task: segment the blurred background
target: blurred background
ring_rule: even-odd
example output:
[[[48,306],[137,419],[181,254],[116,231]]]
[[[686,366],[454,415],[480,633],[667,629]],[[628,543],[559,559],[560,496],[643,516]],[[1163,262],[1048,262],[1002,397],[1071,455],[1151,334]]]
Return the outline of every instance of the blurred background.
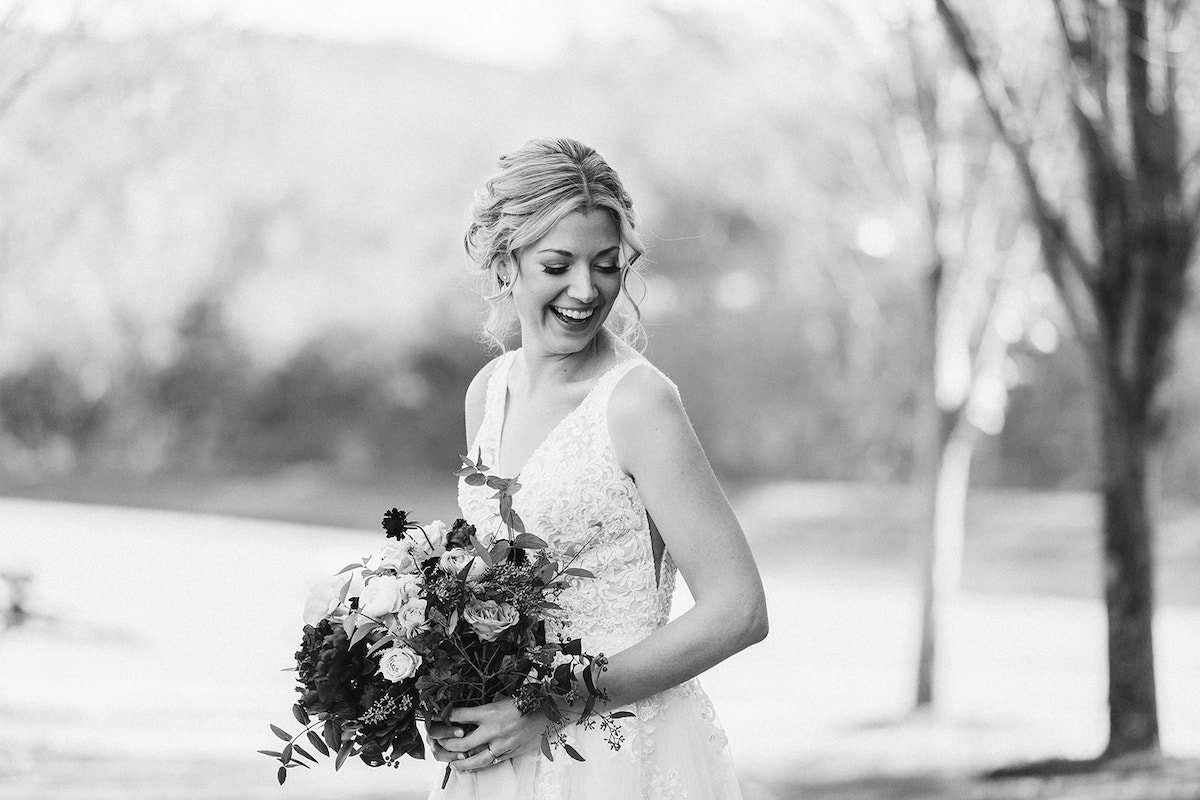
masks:
[[[1096,365],[1106,316],[1071,294],[1071,250],[1032,208],[1022,165],[1035,166],[1044,196],[1082,243],[1078,264],[1103,262],[1107,244],[1090,210],[1104,193],[1076,129],[1083,95],[1098,118],[1123,120],[1135,82],[1111,79],[1112,106],[1078,90],[1098,60],[1065,55],[1115,4],[1021,0],[988,10],[971,3],[677,0],[391,3],[385,2],[0,2],[0,574],[0,795],[9,798],[419,796],[437,769],[317,768],[276,787],[267,722],[285,723],[293,696],[286,673],[307,585],[371,548],[382,510],[398,504],[423,519],[454,519],[463,389],[490,355],[475,339],[482,306],[461,247],[470,200],[501,154],[536,136],[572,136],[597,147],[628,183],[650,248],[644,305],[649,357],[672,377],[763,567],[773,623],[769,640],[713,670],[706,680],[729,733],[748,798],[1200,797],[1200,359],[1200,310],[1189,298],[1186,254],[1151,385],[1150,497],[1159,748],[1111,748],[1105,620],[1104,502],[1103,381]],[[1175,71],[1146,91],[1179,131],[1178,194],[1190,199],[1197,187],[1197,8],[1150,3],[1150,20]],[[949,29],[960,4],[985,66],[1023,99],[1024,150],[1002,137]],[[1018,776],[988,772],[1031,762]]]

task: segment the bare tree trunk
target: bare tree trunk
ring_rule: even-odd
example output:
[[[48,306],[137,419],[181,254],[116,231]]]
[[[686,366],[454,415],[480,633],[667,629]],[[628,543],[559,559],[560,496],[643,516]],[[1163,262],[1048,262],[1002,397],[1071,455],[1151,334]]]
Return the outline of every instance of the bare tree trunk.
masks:
[[[937,644],[947,640],[947,634],[955,617],[960,589],[966,526],[966,509],[971,461],[978,436],[977,429],[967,421],[962,413],[942,411],[939,433],[939,457],[931,501],[928,547],[924,564],[921,643],[919,656],[916,705],[919,710],[933,707],[936,691]]]
[[[1122,0],[1114,13],[1124,21],[1123,36],[1113,37],[1107,11],[1087,3],[1081,29],[1059,3],[1055,4],[1072,68],[1082,70],[1081,80],[1072,86],[1073,116],[1088,177],[1084,188],[1094,228],[1095,259],[1078,246],[1068,225],[1047,198],[1030,157],[1030,137],[1011,86],[1005,85],[994,63],[984,62],[973,34],[952,0],[936,0],[937,11],[978,86],[998,131],[1018,162],[1043,239],[1048,266],[1077,330],[1091,354],[1101,416],[1103,527],[1106,608],[1108,613],[1110,739],[1105,756],[1158,751],[1159,739],[1153,656],[1153,501],[1149,468],[1165,416],[1155,401],[1169,370],[1173,339],[1187,292],[1187,273],[1197,236],[1200,195],[1184,192],[1182,104],[1176,60],[1182,46],[1176,30],[1187,1]],[[1107,101],[1110,64],[1124,62],[1128,141],[1113,134],[1119,123]]]
[[[1152,534],[1151,504],[1147,459],[1152,449],[1149,425],[1127,401],[1127,391],[1120,377],[1110,370],[1103,377],[1102,408],[1105,595],[1108,621],[1110,736],[1105,756],[1117,756],[1132,752],[1157,750],[1159,743],[1152,633],[1153,605]]]

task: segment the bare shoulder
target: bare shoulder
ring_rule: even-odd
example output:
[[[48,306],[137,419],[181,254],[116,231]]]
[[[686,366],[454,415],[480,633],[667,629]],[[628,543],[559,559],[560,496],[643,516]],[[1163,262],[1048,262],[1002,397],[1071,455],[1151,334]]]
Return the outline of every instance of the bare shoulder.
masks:
[[[470,382],[466,393],[467,405],[471,406],[473,398],[481,407],[484,400],[487,384],[504,356],[503,354],[492,359],[481,368]]]
[[[501,355],[493,359],[483,366],[469,384],[465,396],[464,405],[466,428],[466,434],[468,446],[473,442],[482,422],[485,406],[487,385],[501,360],[505,356]]]
[[[655,459],[664,454],[663,449],[673,450],[681,444],[694,440],[694,433],[675,386],[648,363],[632,368],[615,386],[608,406],[608,422],[610,437],[620,465],[627,473],[635,476],[640,467],[645,467],[648,458]]]
[[[609,403],[610,426],[639,426],[662,416],[672,416],[683,414],[683,408],[674,385],[654,367],[645,362],[629,370],[618,382],[614,388]]]

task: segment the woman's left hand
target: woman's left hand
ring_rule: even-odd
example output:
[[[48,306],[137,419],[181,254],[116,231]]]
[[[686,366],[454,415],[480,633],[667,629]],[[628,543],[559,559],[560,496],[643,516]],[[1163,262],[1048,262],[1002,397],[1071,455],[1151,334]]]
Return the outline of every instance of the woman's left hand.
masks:
[[[540,738],[550,723],[540,711],[523,715],[509,699],[505,698],[485,705],[453,709],[449,721],[459,725],[477,725],[475,729],[462,738],[448,738],[439,740],[437,744],[449,752],[469,754],[466,758],[451,761],[450,766],[457,770],[470,771],[488,767],[501,760],[536,750],[540,745]],[[480,751],[470,755],[475,749]]]

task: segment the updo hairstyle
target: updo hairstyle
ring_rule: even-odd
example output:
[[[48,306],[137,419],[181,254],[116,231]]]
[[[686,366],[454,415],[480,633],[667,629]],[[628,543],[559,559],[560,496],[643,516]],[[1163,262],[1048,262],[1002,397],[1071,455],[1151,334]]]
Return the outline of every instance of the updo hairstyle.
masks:
[[[495,349],[504,350],[504,340],[517,329],[517,318],[511,296],[519,249],[540,240],[562,219],[575,212],[605,211],[617,222],[620,238],[621,293],[605,325],[624,342],[640,349],[645,339],[638,306],[627,287],[631,278],[638,278],[633,266],[646,251],[634,229],[636,222],[631,199],[614,170],[595,150],[573,139],[537,139],[498,159],[499,171],[487,180],[482,191],[477,193],[471,209],[472,220],[463,241],[468,255],[482,274],[482,295],[489,307],[481,328],[481,339]]]

